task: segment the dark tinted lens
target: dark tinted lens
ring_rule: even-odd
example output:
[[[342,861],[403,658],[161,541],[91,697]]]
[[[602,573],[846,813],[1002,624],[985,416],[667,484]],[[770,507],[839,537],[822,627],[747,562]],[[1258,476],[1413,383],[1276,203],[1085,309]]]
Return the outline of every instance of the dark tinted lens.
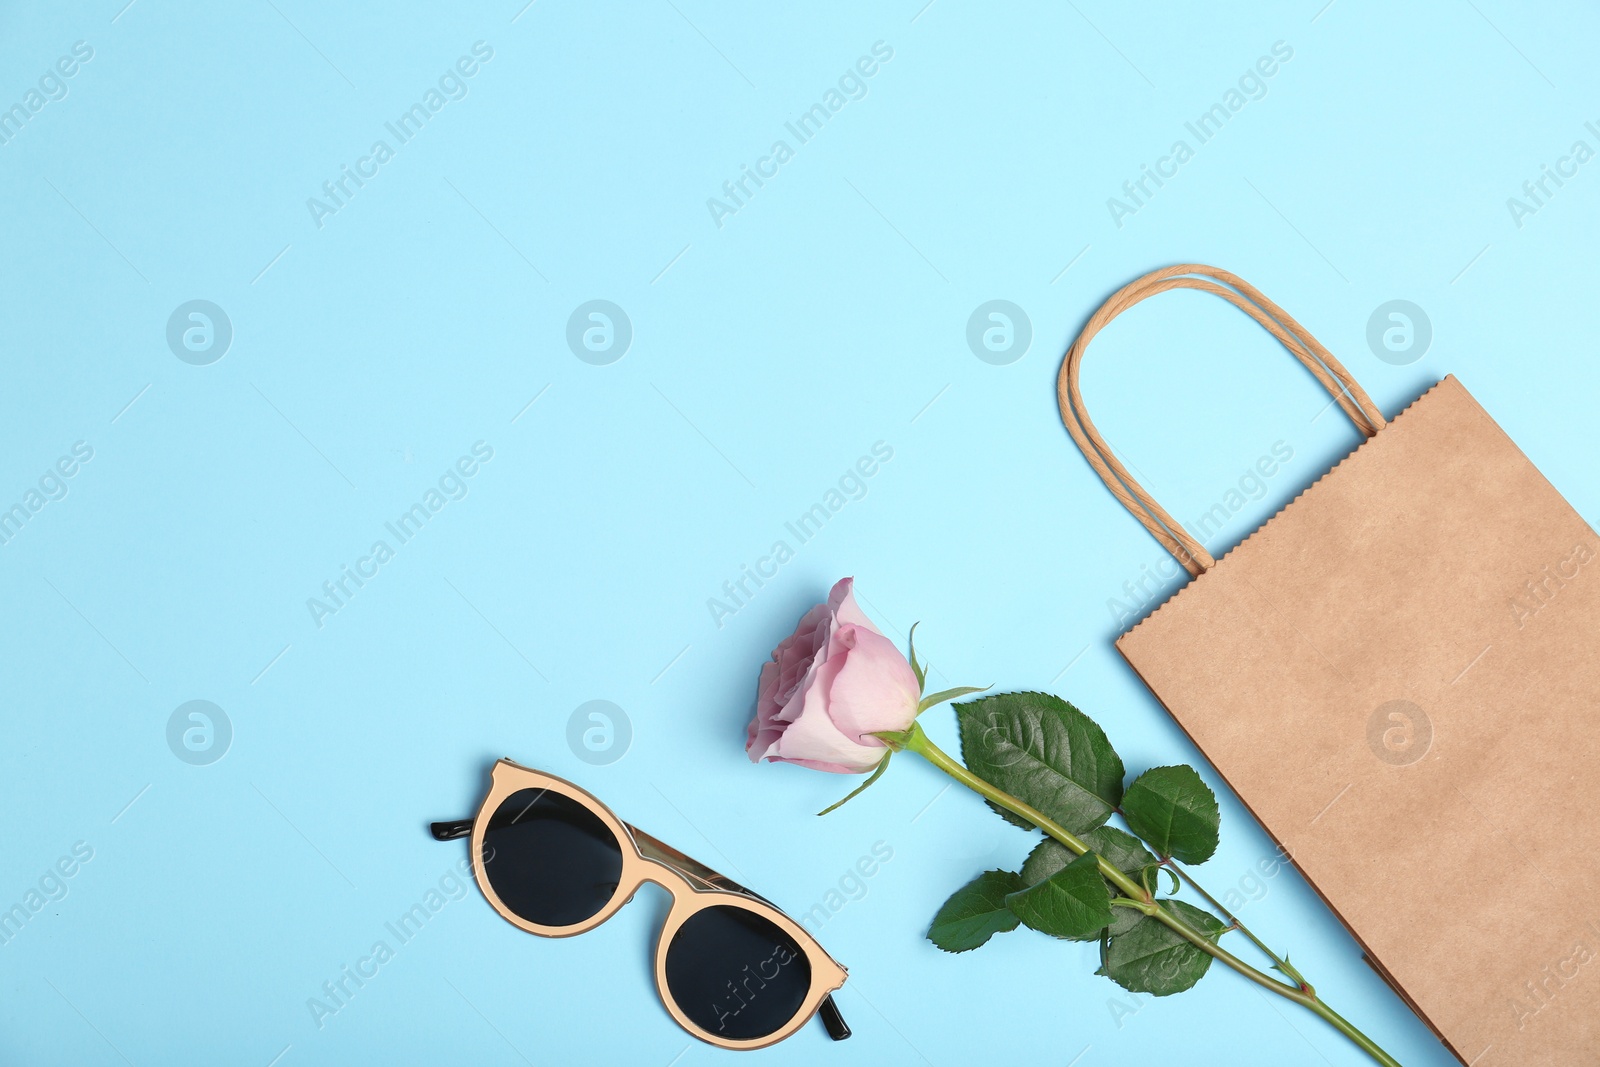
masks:
[[[794,939],[769,920],[738,907],[716,906],[697,912],[679,928],[668,947],[665,965],[667,987],[677,1005],[697,1026],[711,1034],[733,1040],[747,1040],[769,1036],[795,1018],[811,984],[811,964]]]
[[[508,909],[533,923],[554,927],[575,925],[595,915],[614,895],[622,872],[622,853],[615,835],[597,815],[570,797],[546,790],[524,789],[511,794],[491,816],[483,841],[483,859],[488,881]]]

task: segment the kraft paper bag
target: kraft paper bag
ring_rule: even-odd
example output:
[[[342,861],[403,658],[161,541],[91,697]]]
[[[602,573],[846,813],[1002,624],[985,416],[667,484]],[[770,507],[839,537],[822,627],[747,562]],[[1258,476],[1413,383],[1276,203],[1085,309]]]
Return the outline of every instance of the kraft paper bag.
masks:
[[[1287,314],[1238,277],[1210,267],[1183,265],[1151,273],[1118,292],[1091,318],[1063,361],[1058,390],[1064,423],[1113,494],[1197,577],[1116,642],[1121,653],[1356,938],[1377,970],[1462,1062],[1478,1067],[1600,1064],[1600,565],[1597,536],[1454,377],[1447,377],[1389,422],[1338,361]],[[1087,416],[1077,381],[1085,347],[1097,331],[1127,307],[1175,287],[1222,295],[1267,328],[1324,384],[1368,440],[1218,561],[1131,478]]]

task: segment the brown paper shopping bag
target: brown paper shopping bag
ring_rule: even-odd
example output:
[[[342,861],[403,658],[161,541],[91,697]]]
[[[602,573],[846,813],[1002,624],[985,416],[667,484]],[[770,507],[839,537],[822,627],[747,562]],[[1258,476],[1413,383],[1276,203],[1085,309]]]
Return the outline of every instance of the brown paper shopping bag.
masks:
[[[1285,312],[1239,278],[1214,268],[1186,265],[1153,272],[1117,292],[1092,316],[1066,356],[1057,386],[1063,419],[1074,440],[1108,487],[1196,578],[1117,641],[1117,648],[1363,946],[1370,961],[1463,1062],[1479,1067],[1600,1064],[1600,544],[1590,528],[1453,376],[1446,378],[1388,422],[1340,363]],[[1224,557],[1217,561],[1141,488],[1095,429],[1078,387],[1086,345],[1110,319],[1143,299],[1178,287],[1222,295],[1265,327],[1322,382],[1368,440]]]

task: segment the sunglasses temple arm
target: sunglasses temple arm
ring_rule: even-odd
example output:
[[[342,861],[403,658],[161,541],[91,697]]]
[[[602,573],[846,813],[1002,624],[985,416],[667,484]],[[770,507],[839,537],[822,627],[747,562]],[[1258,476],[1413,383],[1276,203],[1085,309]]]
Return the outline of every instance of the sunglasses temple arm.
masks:
[[[431,824],[430,828],[433,838],[440,841],[448,841],[470,836],[473,830],[474,824],[473,818],[455,821],[435,822]]]
[[[835,1041],[845,1040],[851,1036],[852,1032],[844,1020],[831,994],[824,999],[819,1007],[819,1015],[831,1039]]]

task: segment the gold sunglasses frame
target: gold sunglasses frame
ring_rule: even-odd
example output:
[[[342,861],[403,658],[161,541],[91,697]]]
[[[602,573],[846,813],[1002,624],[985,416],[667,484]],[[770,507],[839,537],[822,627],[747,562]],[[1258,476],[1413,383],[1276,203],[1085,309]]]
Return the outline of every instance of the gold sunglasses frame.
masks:
[[[673,900],[657,939],[653,968],[659,998],[677,1023],[692,1036],[723,1049],[746,1050],[766,1047],[789,1037],[821,1010],[831,1036],[837,1040],[850,1034],[831,999],[832,992],[842,987],[848,974],[804,928],[762,897],[624,821],[594,795],[564,779],[502,758],[492,767],[490,788],[471,823],[471,858],[476,884],[495,911],[512,925],[537,936],[555,938],[577,936],[600,926],[633,898],[641,886],[650,882],[666,890]],[[772,1034],[741,1040],[728,1039],[699,1027],[684,1013],[667,987],[666,956],[673,937],[690,917],[710,907],[734,907],[749,911],[779,926],[804,953],[812,971],[809,988],[793,1018]],[[579,803],[602,821],[616,837],[622,857],[622,871],[611,899],[592,917],[572,926],[554,927],[534,923],[512,912],[501,900],[488,880],[482,857],[485,837],[492,816],[509,796],[528,788],[557,793]],[[459,824],[440,824],[435,824],[434,837],[444,840],[456,837]]]

